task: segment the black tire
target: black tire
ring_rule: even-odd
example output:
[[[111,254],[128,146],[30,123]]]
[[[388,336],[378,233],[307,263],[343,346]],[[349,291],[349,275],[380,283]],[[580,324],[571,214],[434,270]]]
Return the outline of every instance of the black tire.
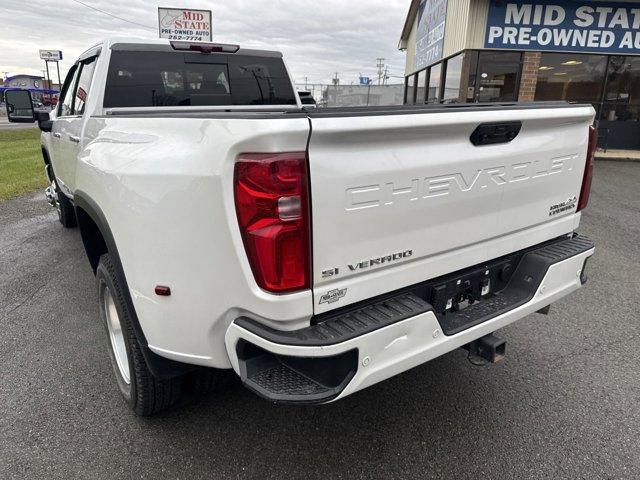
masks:
[[[57,210],[60,223],[66,228],[73,228],[77,226],[77,220],[74,207],[70,200],[64,195],[56,185],[57,201]]]
[[[101,316],[109,340],[108,344],[109,354],[119,388],[125,400],[133,411],[139,416],[149,416],[178,404],[183,400],[195,400],[214,390],[217,386],[220,378],[220,370],[198,367],[184,375],[168,379],[157,379],[149,369],[142,353],[142,348],[135,333],[132,322],[133,316],[126,301],[124,287],[119,280],[115,266],[109,254],[104,254],[100,258],[96,272]],[[119,367],[110,334],[106,310],[102,304],[105,288],[108,288],[116,308],[122,330],[128,363],[129,382],[124,378]]]
[[[104,297],[105,293],[104,289],[108,288],[116,308],[122,330],[127,355],[129,370],[129,380],[125,379],[116,360],[116,356],[112,342],[108,343],[110,359],[114,370],[119,388],[125,400],[133,411],[138,415],[145,416],[156,413],[177,403],[180,397],[180,378],[162,380],[155,378],[149,369],[143,356],[142,350],[134,331],[132,321],[132,316],[124,296],[124,289],[117,276],[115,267],[109,255],[104,253],[100,258],[96,273],[100,302]],[[110,335],[107,323],[108,319],[105,308],[101,305],[100,310],[102,319],[109,339]]]

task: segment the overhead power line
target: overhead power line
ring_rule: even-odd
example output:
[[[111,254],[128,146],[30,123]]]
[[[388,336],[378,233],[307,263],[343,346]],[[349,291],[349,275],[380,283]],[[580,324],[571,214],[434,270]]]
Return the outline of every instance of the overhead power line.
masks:
[[[157,30],[157,27],[150,26],[133,21],[127,19],[110,13],[83,2],[79,0],[71,0],[76,3],[80,4],[88,8],[101,13],[128,23],[149,29]]]

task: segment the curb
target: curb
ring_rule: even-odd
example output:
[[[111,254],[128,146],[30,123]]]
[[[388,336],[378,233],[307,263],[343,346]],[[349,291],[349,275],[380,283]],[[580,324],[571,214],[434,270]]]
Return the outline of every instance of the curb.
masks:
[[[596,155],[595,158],[596,161],[618,162],[636,162],[640,163],[640,158],[627,157],[609,156],[600,156]]]

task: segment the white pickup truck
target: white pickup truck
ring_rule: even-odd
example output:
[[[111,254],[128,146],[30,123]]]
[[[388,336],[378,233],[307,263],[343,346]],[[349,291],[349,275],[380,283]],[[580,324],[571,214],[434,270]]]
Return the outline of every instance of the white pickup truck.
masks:
[[[546,312],[549,305],[585,284],[587,259],[595,252],[591,241],[575,233],[589,196],[595,147],[594,110],[589,104],[537,103],[430,105],[372,108],[304,109],[279,53],[219,44],[194,44],[156,40],[110,39],[87,49],[70,70],[54,113],[33,112],[26,92],[7,92],[8,116],[14,121],[39,121],[44,159],[51,184],[47,195],[66,227],[77,225],[97,281],[100,312],[108,334],[111,357],[120,390],[135,413],[146,415],[175,404],[185,391],[212,387],[222,369],[233,369],[246,387],[271,401],[308,404],[335,401],[458,348],[466,347],[474,361],[492,362],[504,356],[504,344],[493,332],[534,312]]]

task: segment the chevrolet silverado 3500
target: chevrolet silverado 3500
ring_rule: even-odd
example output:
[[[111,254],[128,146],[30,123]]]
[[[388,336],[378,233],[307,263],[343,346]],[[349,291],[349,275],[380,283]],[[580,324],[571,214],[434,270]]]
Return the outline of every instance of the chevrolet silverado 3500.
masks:
[[[491,362],[504,354],[504,345],[492,332],[550,305],[586,282],[585,266],[595,247],[590,240],[575,233],[589,196],[595,147],[594,112],[592,106],[557,103],[466,104],[324,109],[303,109],[280,53],[245,49],[230,45],[111,38],[85,51],[70,70],[54,113],[34,112],[25,92],[7,92],[7,108],[12,121],[40,121],[43,154],[50,185],[46,192],[65,228],[78,225],[91,267],[96,275],[99,304],[118,386],[135,413],[146,415],[175,404],[183,392],[212,386],[222,369],[233,369],[249,389],[271,401],[295,403],[323,403],[337,400],[458,348],[466,347],[474,358]]]

